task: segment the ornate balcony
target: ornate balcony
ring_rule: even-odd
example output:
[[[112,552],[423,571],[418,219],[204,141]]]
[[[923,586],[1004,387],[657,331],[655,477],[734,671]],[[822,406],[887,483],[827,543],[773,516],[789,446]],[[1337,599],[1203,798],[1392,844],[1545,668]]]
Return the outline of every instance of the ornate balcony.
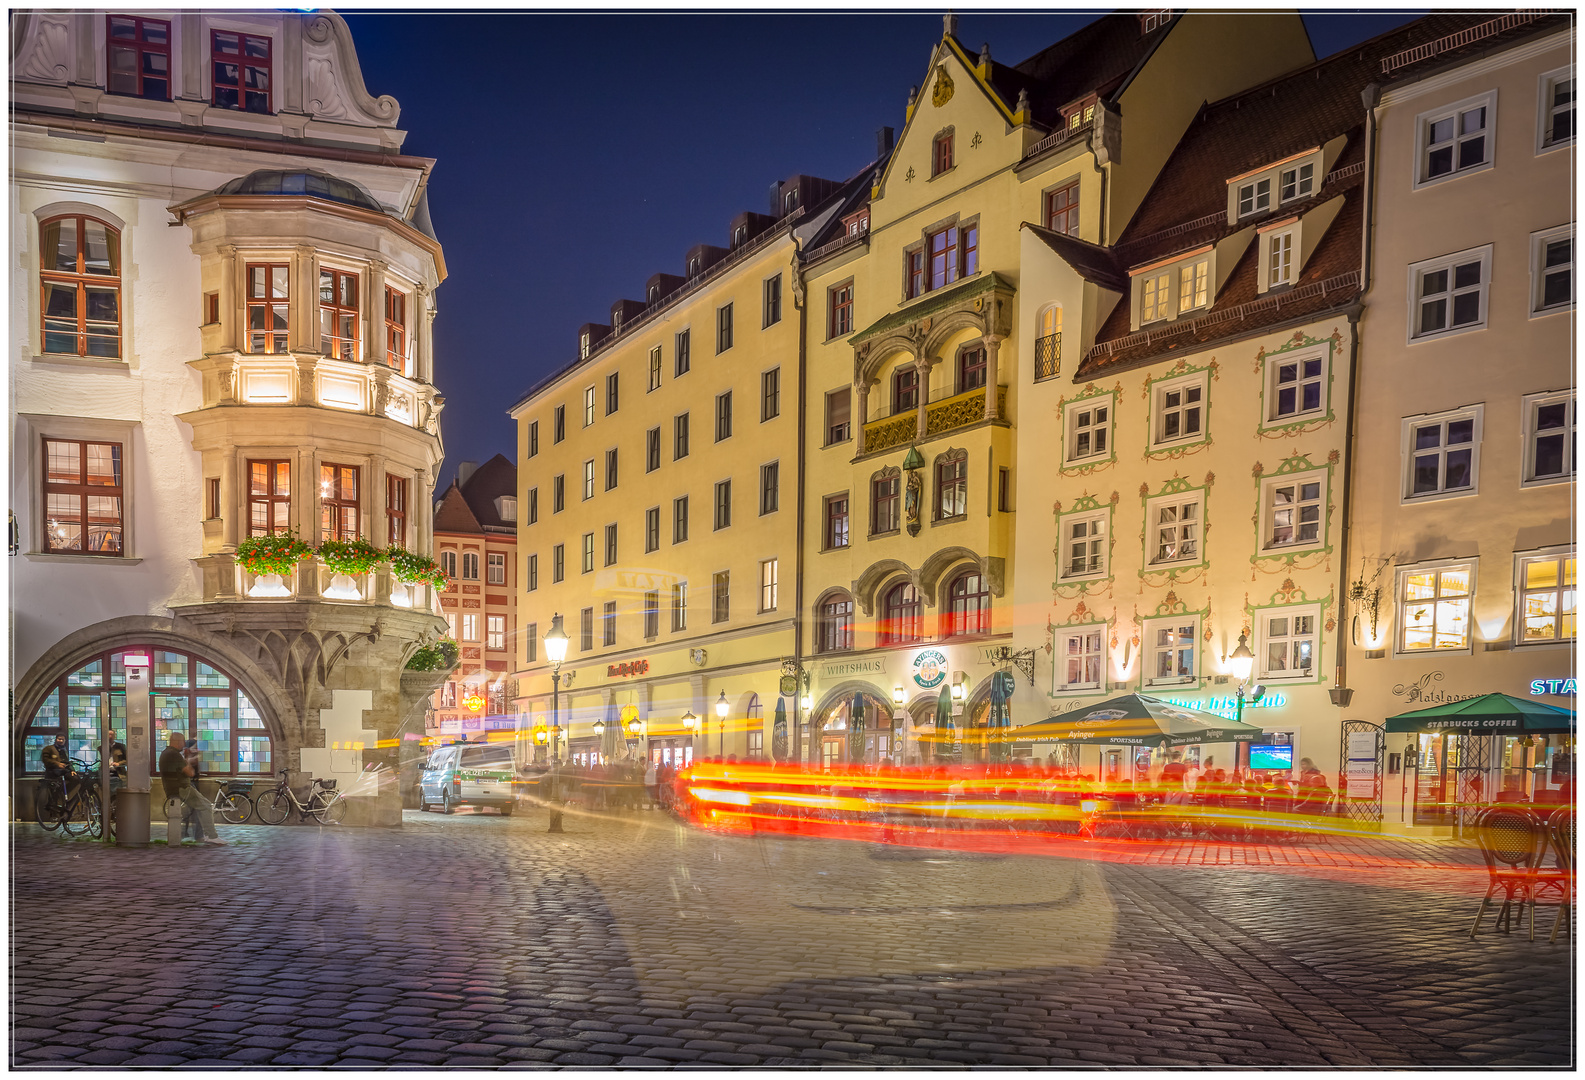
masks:
[[[438,430],[438,411],[434,386],[406,377],[383,364],[339,360],[316,354],[258,354],[230,353],[209,356],[192,364],[203,373],[205,407],[241,405],[288,406],[309,405],[386,418],[404,426],[434,433]]]
[[[859,456],[882,452],[923,439],[928,439],[982,422],[986,417],[986,388],[981,387],[927,404],[925,408],[924,432],[919,432],[918,410],[911,410],[865,424],[863,431],[863,442],[859,450]],[[1006,386],[996,386],[997,417],[1006,417]]]
[[[405,584],[395,580],[385,565],[363,575],[334,574],[322,560],[310,559],[300,562],[290,575],[256,575],[244,569],[230,551],[203,556],[196,560],[203,573],[203,603],[236,603],[259,606],[307,601],[323,601],[332,604],[398,608],[422,614],[440,615],[442,610],[438,594],[428,584]]]

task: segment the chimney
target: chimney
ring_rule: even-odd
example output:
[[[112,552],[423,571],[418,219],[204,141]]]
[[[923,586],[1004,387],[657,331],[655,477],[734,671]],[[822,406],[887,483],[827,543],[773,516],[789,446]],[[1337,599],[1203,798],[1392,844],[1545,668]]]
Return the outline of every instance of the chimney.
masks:
[[[894,129],[888,126],[884,126],[877,129],[876,134],[876,160],[886,157],[893,150],[894,140]]]
[[[475,472],[478,467],[478,462],[474,461],[464,461],[459,463],[458,469],[457,482],[459,487],[464,486]]]

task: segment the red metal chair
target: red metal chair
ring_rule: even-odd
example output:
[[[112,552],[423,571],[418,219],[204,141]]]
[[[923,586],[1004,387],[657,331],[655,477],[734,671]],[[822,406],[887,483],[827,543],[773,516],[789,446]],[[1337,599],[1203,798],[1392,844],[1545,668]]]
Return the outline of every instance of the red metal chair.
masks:
[[[1469,936],[1474,937],[1495,892],[1502,888],[1504,900],[1497,918],[1497,927],[1504,932],[1512,932],[1513,902],[1517,896],[1521,917],[1526,903],[1530,904],[1530,938],[1534,939],[1534,891],[1536,884],[1536,872],[1544,846],[1545,830],[1538,818],[1528,810],[1509,806],[1492,806],[1481,812],[1474,822],[1473,831],[1490,874],[1490,883]]]
[[[1571,918],[1574,887],[1574,844],[1575,814],[1573,808],[1561,808],[1552,812],[1545,823],[1546,840],[1556,856],[1556,867],[1546,867],[1538,865],[1544,858],[1544,850],[1538,860],[1533,888],[1536,892],[1555,889],[1559,895],[1559,908],[1549,940],[1555,943],[1559,929],[1565,918]],[[1534,901],[1532,899],[1532,923]]]

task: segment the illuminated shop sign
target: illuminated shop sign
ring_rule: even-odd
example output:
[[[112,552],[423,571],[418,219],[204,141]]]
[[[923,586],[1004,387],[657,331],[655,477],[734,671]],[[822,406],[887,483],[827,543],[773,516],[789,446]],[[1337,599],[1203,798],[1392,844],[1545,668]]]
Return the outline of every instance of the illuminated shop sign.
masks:
[[[1203,700],[1198,700],[1176,697],[1162,697],[1161,700],[1180,707],[1200,710],[1213,713],[1228,719],[1235,719],[1238,711],[1237,699],[1233,697],[1215,697]],[[1269,690],[1257,701],[1245,700],[1243,708],[1246,713],[1253,709],[1268,709],[1285,707],[1287,699],[1282,693]]]
[[[646,674],[649,669],[648,660],[638,660],[634,661],[608,665],[607,677],[627,677]]]
[[[921,688],[930,689],[940,685],[946,676],[946,657],[938,650],[925,650],[915,655],[911,666],[913,679]]]
[[[1577,694],[1577,685],[1575,679],[1556,679],[1534,680],[1530,683],[1530,694],[1535,695],[1557,695],[1572,696]]]

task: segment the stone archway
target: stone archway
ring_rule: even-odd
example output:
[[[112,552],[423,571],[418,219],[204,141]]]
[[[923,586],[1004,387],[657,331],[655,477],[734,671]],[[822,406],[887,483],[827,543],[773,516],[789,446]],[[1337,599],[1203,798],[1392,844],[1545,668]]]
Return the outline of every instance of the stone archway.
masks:
[[[866,732],[871,739],[878,739],[882,734],[891,739],[892,709],[890,695],[866,680],[848,680],[823,692],[810,716],[809,761],[817,767],[833,756],[822,745],[823,740],[832,740],[836,733],[829,727],[833,716],[842,724],[840,731],[842,736],[841,753],[837,757],[844,762],[850,760],[848,741],[852,729],[848,725],[848,716],[851,703],[855,695],[864,698]]]

